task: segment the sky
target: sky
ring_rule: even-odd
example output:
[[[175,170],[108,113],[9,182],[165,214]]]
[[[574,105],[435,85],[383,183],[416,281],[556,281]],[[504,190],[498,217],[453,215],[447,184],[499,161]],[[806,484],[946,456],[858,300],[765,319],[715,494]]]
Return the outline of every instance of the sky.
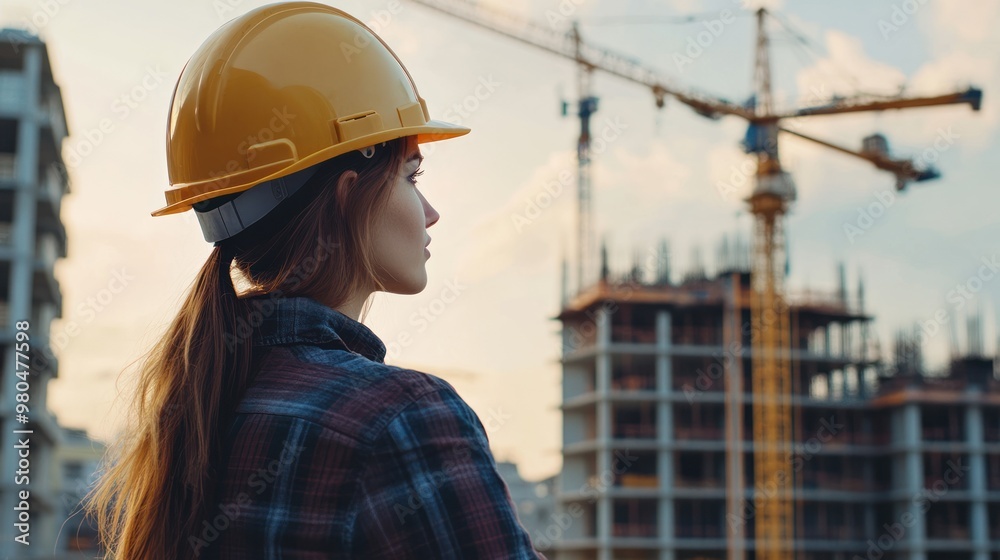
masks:
[[[573,247],[577,118],[561,116],[561,102],[575,96],[576,71],[572,62],[408,2],[342,0],[329,3],[364,20],[394,49],[412,74],[432,116],[472,127],[464,137],[421,146],[426,159],[420,188],[442,217],[428,232],[434,238],[426,290],[416,295],[377,294],[365,323],[388,345],[387,363],[418,369],[450,380],[483,420],[497,459],[515,461],[528,480],[554,475],[561,467],[559,324],[561,258]],[[945,363],[952,324],[963,338],[966,312],[982,309],[989,352],[995,350],[1000,257],[996,163],[1000,150],[1000,3],[984,0],[845,0],[838,2],[766,1],[790,30],[772,21],[772,73],[778,107],[819,104],[834,95],[948,93],[974,85],[985,90],[981,112],[962,106],[805,118],[786,125],[855,150],[874,131],[887,135],[892,153],[934,163],[943,177],[895,193],[892,177],[865,162],[791,137],[781,138],[783,167],[793,176],[799,194],[787,220],[790,292],[835,290],[837,263],[844,262],[851,291],[863,277],[867,303],[884,350],[897,329],[924,324],[926,361],[933,367]],[[63,315],[51,328],[61,371],[49,387],[48,405],[63,425],[87,429],[96,438],[110,438],[120,426],[138,362],[166,327],[210,250],[191,213],[153,218],[166,189],[165,126],[173,86],[186,60],[217,26],[266,2],[251,0],[177,0],[170,2],[16,0],[5,2],[0,25],[29,28],[46,40],[56,81],[61,88],[71,135],[63,145],[72,180],[62,213],[69,237],[68,256],[55,267],[64,297]],[[690,266],[698,246],[711,273],[717,243],[726,235],[748,235],[751,223],[742,200],[750,191],[740,171],[748,159],[739,147],[746,125],[735,117],[709,121],[670,99],[660,111],[648,89],[598,72],[592,86],[600,101],[592,126],[607,141],[593,155],[594,230],[608,241],[612,269],[624,270],[633,254],[669,240],[676,279]],[[504,9],[560,32],[578,18],[584,40],[641,60],[676,85],[742,103],[752,91],[755,2],[724,0],[518,0],[499,3]],[[695,22],[676,23],[677,16],[698,15]],[[81,327],[70,336],[69,321]]]

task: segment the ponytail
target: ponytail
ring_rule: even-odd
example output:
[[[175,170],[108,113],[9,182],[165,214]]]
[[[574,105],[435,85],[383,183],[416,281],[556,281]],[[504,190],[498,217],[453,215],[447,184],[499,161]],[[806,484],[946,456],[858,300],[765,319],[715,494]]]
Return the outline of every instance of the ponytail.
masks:
[[[195,557],[187,537],[198,534],[199,524],[213,499],[220,447],[218,436],[251,381],[252,338],[235,338],[235,325],[245,314],[230,274],[234,251],[225,245],[217,245],[199,272],[179,312],[158,344],[149,353],[139,379],[131,417],[137,422],[127,430],[132,436],[115,442],[105,459],[107,467],[90,495],[108,557],[118,560],[177,559]]]

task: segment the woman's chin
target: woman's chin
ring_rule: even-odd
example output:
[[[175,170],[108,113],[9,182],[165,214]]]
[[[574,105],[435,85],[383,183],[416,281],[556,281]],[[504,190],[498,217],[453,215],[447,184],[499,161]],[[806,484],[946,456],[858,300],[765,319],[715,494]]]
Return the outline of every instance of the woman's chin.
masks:
[[[412,275],[406,278],[401,278],[393,282],[386,285],[388,292],[401,295],[412,295],[420,293],[426,288],[427,282],[427,278],[426,271],[422,268]]]

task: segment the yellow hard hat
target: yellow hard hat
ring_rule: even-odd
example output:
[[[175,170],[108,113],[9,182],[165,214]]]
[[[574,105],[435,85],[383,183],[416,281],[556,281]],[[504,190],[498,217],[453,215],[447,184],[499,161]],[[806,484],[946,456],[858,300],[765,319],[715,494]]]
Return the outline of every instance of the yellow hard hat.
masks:
[[[370,157],[374,145],[405,136],[416,136],[418,143],[441,140],[467,134],[470,128],[432,119],[410,75],[395,53],[367,25],[339,9],[312,2],[290,2],[261,6],[220,26],[198,49],[183,68],[174,90],[167,127],[167,159],[170,187],[165,193],[167,205],[151,213],[155,217],[186,211],[196,203],[261,187],[246,212],[259,218],[289,195],[289,183],[300,184],[311,166],[355,149]],[[235,208],[225,208],[214,219],[201,221],[207,240],[226,237],[247,226],[246,220],[232,215]]]

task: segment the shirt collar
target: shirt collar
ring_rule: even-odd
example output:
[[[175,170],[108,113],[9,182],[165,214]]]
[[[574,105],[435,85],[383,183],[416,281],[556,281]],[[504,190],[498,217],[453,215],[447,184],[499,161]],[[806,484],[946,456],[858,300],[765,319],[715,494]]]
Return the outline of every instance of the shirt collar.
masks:
[[[370,360],[383,363],[387,348],[379,337],[364,324],[314,299],[304,296],[286,297],[270,294],[263,294],[246,298],[253,303],[252,309],[262,317],[254,332],[253,339],[255,345],[275,345],[304,343],[333,345],[361,355]]]

